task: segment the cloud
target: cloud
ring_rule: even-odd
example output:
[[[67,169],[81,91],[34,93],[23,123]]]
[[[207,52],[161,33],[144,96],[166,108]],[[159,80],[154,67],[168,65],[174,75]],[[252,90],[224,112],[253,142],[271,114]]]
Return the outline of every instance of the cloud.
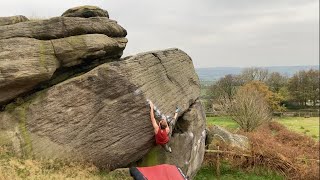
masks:
[[[106,1],[96,0],[57,0],[53,1],[33,0],[11,0],[2,2],[0,9],[0,16],[7,16],[17,14],[39,17],[46,17],[60,16],[67,8],[87,4],[96,5],[108,10],[111,18],[117,20],[123,27],[127,29],[129,42],[125,51],[125,55],[134,54],[139,52],[172,47],[177,47],[185,51],[191,56],[196,67],[223,66],[239,66],[286,65],[318,64],[319,56],[319,1],[315,0],[270,0],[266,1],[238,0],[204,0],[200,1],[188,0],[164,0],[160,1],[140,0],[131,1],[119,0],[110,0]]]

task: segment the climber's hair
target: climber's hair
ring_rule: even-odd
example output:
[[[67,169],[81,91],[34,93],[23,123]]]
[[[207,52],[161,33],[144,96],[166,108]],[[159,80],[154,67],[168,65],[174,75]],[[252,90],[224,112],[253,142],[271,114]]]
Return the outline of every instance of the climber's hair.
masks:
[[[166,123],[164,121],[166,120],[161,120],[160,123],[160,128],[162,129],[166,129],[167,127]]]

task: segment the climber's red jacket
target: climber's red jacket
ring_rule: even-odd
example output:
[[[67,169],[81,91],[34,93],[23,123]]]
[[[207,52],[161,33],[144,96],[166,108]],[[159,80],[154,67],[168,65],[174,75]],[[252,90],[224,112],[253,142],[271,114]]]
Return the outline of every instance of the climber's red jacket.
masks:
[[[158,144],[163,145],[167,143],[168,143],[169,139],[168,135],[165,129],[160,129],[159,127],[159,129],[156,135],[155,134],[156,144]]]

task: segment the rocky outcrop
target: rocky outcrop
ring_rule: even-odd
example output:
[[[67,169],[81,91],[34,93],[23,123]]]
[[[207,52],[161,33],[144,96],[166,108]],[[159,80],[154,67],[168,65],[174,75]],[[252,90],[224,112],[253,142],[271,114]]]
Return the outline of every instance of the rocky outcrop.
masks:
[[[0,26],[0,105],[8,102],[20,95],[22,95],[33,89],[41,83],[50,80],[57,71],[62,68],[78,65],[99,59],[111,59],[107,61],[113,61],[120,58],[127,43],[126,35],[126,31],[114,21],[104,18],[93,18],[65,17],[59,17],[46,20],[28,21],[6,26]]]
[[[213,125],[215,126],[212,126],[207,129],[207,144],[208,144],[210,149],[216,149],[216,145],[220,144],[221,146],[221,143],[228,146],[239,149],[239,150],[246,151],[250,149],[250,144],[248,138],[245,136],[231,133],[225,129],[219,126]]]
[[[102,58],[120,58],[127,42],[126,38],[111,38],[105,35],[101,34],[88,34],[86,35],[72,36],[70,37],[52,40],[51,41],[53,48],[53,53],[59,61],[62,67],[68,67],[78,65],[91,60]]]
[[[87,35],[83,35],[45,41],[29,38],[13,38],[1,40],[0,41],[2,51],[0,54],[0,104],[8,101],[16,97],[21,94],[29,91],[42,82],[50,80],[55,72],[60,68],[74,66],[99,58],[120,58],[125,45],[126,39],[114,39],[101,34],[89,34]]]
[[[181,167],[188,176],[192,177],[200,166],[204,155],[205,137],[205,117],[201,103],[197,100],[200,95],[200,85],[198,77],[195,72],[191,58],[184,52],[177,48],[143,53],[120,59],[127,42],[126,31],[114,21],[109,19],[106,11],[93,7],[80,7],[68,10],[63,16],[45,20],[27,21],[9,25],[0,26],[0,104],[2,108],[0,112],[0,145],[11,147],[14,152],[22,156],[30,157],[92,162],[100,168],[114,169],[150,160],[148,153],[153,153],[155,148],[153,127],[150,120],[149,107],[145,101],[149,99],[156,104],[163,114],[172,116],[177,105],[181,110],[178,120],[175,124],[170,144],[173,150],[172,154],[165,153],[162,148],[158,150],[163,158],[160,162],[174,164]]]
[[[55,39],[60,38],[71,36],[86,34],[104,34],[110,37],[125,37],[127,34],[126,30],[116,23],[118,22],[105,17],[81,18],[79,17],[56,17],[50,19],[44,20],[28,21],[10,25],[4,26],[0,26],[0,39],[5,39],[17,37],[25,37],[38,39],[43,40]]]
[[[18,16],[1,17],[0,18],[0,26],[15,24],[21,22],[23,22],[28,21],[28,17],[27,19],[26,17],[21,15],[16,15]]]
[[[62,16],[67,17],[81,17],[85,18],[94,17],[105,17],[109,18],[109,15],[107,11],[95,6],[80,6],[78,7],[72,8],[67,10],[67,11],[62,14]]]
[[[149,109],[145,102],[147,98],[155,102],[164,114],[172,114],[177,104],[182,110],[182,114],[200,96],[199,79],[195,73],[191,59],[183,52],[177,49],[140,54],[119,62],[113,62],[101,65],[87,73],[60,83],[35,95],[18,106],[8,106],[6,111],[2,115],[2,121],[8,121],[15,122],[20,127],[18,131],[20,142],[19,147],[24,147],[15,151],[20,151],[24,154],[31,154],[37,157],[67,158],[90,161],[101,167],[105,166],[122,167],[143,157],[153,145],[154,137],[149,115]],[[6,131],[12,134],[13,129]],[[204,126],[197,131],[204,130]],[[190,142],[194,143],[191,137]]]
[[[50,41],[46,42],[30,38],[12,38],[10,39],[0,40],[1,47],[0,58],[0,104],[8,101],[14,98],[18,95],[28,91],[32,89],[36,85],[40,82],[50,79],[50,78],[59,66],[59,62],[55,56],[53,47]]]
[[[138,166],[149,166],[161,164],[170,164],[175,165],[181,168],[184,173],[189,177],[193,177],[201,166],[203,159],[205,151],[205,142],[206,134],[205,130],[206,124],[206,119],[204,111],[202,105],[198,99],[184,114],[181,118],[178,119],[175,129],[174,128],[172,139],[171,137],[169,145],[172,149],[172,153],[167,153],[161,146],[157,146],[152,149],[145,157],[138,162]]]

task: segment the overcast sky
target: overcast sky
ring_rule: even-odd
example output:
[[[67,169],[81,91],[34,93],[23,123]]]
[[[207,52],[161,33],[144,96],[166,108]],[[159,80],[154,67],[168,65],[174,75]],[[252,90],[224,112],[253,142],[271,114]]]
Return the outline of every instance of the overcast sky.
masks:
[[[319,0],[313,0],[196,0],[125,0],[56,0],[52,1],[46,0],[0,0],[0,16],[8,16],[21,14],[30,17],[48,18],[60,15],[69,8],[81,5],[96,5],[109,11],[110,18],[115,20],[129,32],[127,37],[129,41],[125,50],[125,56],[141,52],[172,47],[180,48],[191,56],[196,67],[247,66],[269,66],[292,65],[319,65]]]

